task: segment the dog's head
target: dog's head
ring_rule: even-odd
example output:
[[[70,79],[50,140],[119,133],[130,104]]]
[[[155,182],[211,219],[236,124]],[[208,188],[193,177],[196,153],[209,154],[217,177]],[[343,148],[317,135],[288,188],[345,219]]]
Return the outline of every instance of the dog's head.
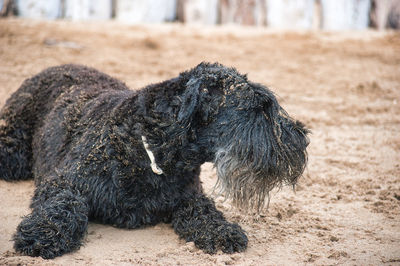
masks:
[[[271,189],[284,183],[294,185],[303,172],[307,162],[307,155],[306,148],[309,143],[307,135],[309,131],[302,123],[291,118],[279,104],[273,93],[266,87],[252,82],[232,68],[227,68],[219,64],[202,63],[190,71],[180,74],[186,85],[182,98],[182,104],[177,116],[179,123],[185,127],[196,127],[196,143],[201,147],[201,151],[208,161],[213,161],[217,170],[219,187],[240,206],[252,206],[259,208],[263,206]]]

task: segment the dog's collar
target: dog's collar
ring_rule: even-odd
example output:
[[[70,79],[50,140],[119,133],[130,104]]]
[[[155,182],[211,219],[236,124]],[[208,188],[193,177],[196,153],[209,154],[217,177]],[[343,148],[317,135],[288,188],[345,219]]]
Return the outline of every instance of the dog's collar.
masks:
[[[162,169],[158,166],[155,160],[155,159],[154,155],[150,149],[149,145],[145,136],[140,137],[142,138],[143,145],[146,151],[151,162],[150,166],[151,166],[152,171],[156,174],[159,175],[163,174],[163,173]]]

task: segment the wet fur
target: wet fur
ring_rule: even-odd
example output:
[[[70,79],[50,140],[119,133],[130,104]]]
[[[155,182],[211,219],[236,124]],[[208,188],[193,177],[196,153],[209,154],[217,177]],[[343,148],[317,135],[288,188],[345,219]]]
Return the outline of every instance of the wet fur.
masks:
[[[13,237],[16,250],[26,255],[53,258],[79,248],[86,233],[88,221],[93,220],[123,228],[136,228],[161,222],[171,223],[178,235],[209,253],[214,253],[219,249],[228,253],[246,250],[248,239],[239,225],[228,222],[210,199],[203,194],[199,178],[201,163],[214,162],[217,169],[220,187],[240,205],[262,206],[270,189],[282,183],[294,184],[303,171],[307,160],[306,148],[308,144],[307,131],[301,123],[290,118],[279,105],[273,93],[261,85],[252,83],[234,69],[217,64],[203,63],[190,70],[182,73],[177,77],[133,92],[121,82],[93,69],[82,66],[68,65],[50,68],[25,81],[6,103],[0,114],[0,178],[10,181],[34,178],[36,187],[31,206],[33,212],[24,218]],[[148,151],[154,154],[155,163],[163,172],[153,172]]]

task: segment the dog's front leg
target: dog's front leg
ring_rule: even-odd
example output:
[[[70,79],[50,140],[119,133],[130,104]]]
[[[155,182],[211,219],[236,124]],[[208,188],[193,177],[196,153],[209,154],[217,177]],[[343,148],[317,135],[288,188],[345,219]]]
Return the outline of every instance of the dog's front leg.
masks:
[[[84,236],[87,230],[89,209],[87,204],[84,199],[71,189],[48,186],[44,186],[43,189],[37,189],[32,205],[33,209],[32,213],[26,216],[19,225],[14,236],[14,246],[17,251],[23,254],[33,256],[40,256],[46,259],[53,258],[74,250],[80,247]],[[39,202],[39,198],[43,199]]]
[[[226,253],[240,252],[246,249],[248,241],[247,237],[243,229],[237,224],[226,221],[222,213],[217,210],[213,202],[203,194],[199,193],[194,193],[183,198],[180,204],[174,212],[172,216],[172,224],[174,229],[179,236],[187,241],[193,241],[197,247],[208,253],[215,253],[219,249]]]

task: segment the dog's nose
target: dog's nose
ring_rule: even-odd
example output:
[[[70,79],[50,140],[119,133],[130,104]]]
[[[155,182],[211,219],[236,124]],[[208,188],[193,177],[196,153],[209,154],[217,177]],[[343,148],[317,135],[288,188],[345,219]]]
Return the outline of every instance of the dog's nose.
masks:
[[[308,136],[307,137],[308,131],[304,130],[304,128],[297,128],[298,134],[299,132],[300,137],[303,137],[304,141],[305,148],[308,147],[309,143],[310,145],[310,140]]]
[[[306,135],[305,137],[306,141],[306,145],[305,145],[307,148],[310,143],[310,140]]]

